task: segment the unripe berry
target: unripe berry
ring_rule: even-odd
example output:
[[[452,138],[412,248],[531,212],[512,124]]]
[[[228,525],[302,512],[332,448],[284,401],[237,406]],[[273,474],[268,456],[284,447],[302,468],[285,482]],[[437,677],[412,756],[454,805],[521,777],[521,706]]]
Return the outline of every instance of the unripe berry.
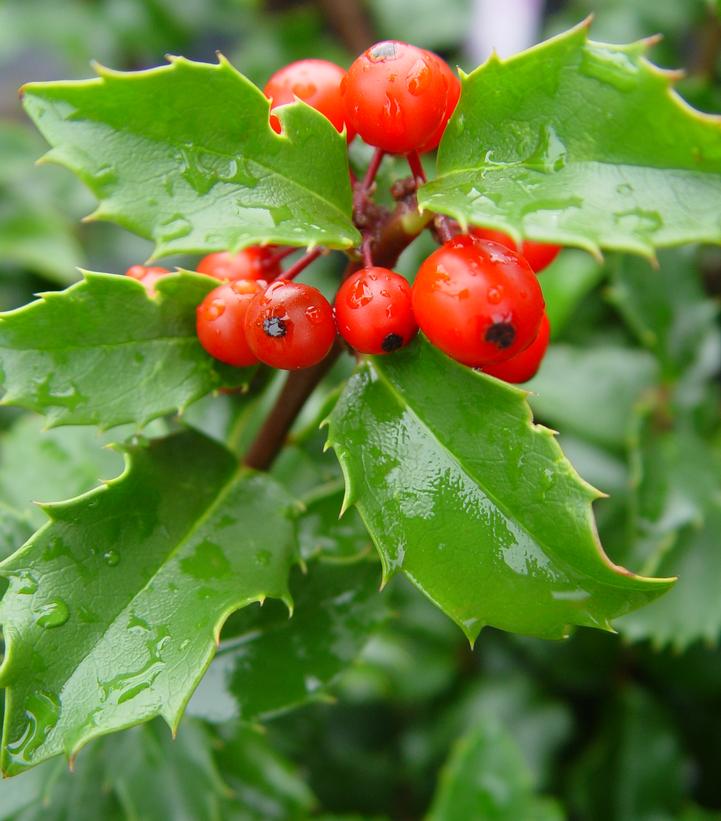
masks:
[[[279,106],[294,102],[296,97],[302,100],[325,116],[335,127],[341,133],[345,125],[345,113],[340,90],[340,83],[346,75],[345,70],[330,61],[319,59],[306,59],[291,63],[273,74],[264,87],[264,93],[271,101],[271,111]],[[270,123],[275,132],[281,133],[281,124],[277,117],[271,115]],[[351,141],[356,134],[349,128],[347,132],[347,142]]]
[[[544,300],[537,278],[523,257],[502,245],[466,235],[460,235],[447,242],[427,258],[421,266],[413,286],[413,307],[417,322],[431,342],[457,361],[473,367],[481,367],[505,360],[525,350],[537,336],[544,309]]]
[[[367,143],[392,153],[403,154],[413,152],[433,139],[444,118],[449,96],[449,81],[439,58],[430,52],[398,41],[384,41],[372,46],[354,61],[341,85],[346,120]]]
[[[359,270],[346,279],[338,291],[335,302],[335,315],[339,333],[355,351],[370,354],[380,354],[389,353],[407,344],[417,332],[418,327],[414,319],[411,302],[411,287],[405,278],[386,268],[373,266]]]
[[[513,250],[517,250],[524,257],[535,272],[539,273],[554,261],[562,248],[558,245],[539,243],[528,240],[522,241],[520,249],[511,237],[503,232],[492,229],[482,228],[474,228],[469,232],[478,238],[497,242]]]
[[[546,314],[544,313],[537,337],[525,350],[505,361],[483,367],[483,372],[510,383],[522,383],[531,379],[537,372],[545,355],[549,343],[550,333],[550,325]]]
[[[280,262],[273,259],[275,251],[273,247],[267,246],[252,246],[235,253],[231,253],[227,251],[212,253],[204,257],[197,265],[197,272],[226,281],[231,281],[243,279],[256,280],[260,279],[270,280],[279,275],[281,270]]]
[[[245,334],[244,323],[247,310],[254,297],[263,289],[257,281],[244,280],[223,283],[208,293],[196,310],[196,329],[200,343],[209,354],[218,360],[237,367],[247,366],[257,364],[258,360],[248,345]]]
[[[290,370],[308,367],[320,362],[329,352],[336,335],[332,308],[320,291],[306,284],[281,279],[275,281],[264,291],[254,297],[248,309],[245,320],[245,333],[250,348],[260,361],[277,368]]]

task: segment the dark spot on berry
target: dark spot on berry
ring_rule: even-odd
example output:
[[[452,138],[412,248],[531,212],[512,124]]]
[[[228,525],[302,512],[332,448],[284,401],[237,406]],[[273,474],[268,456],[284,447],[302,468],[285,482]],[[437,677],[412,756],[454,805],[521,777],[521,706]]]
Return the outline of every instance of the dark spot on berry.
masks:
[[[368,53],[370,59],[374,62],[383,62],[396,59],[397,55],[397,51],[396,44],[390,41],[386,41],[377,44],[370,49]]]
[[[281,317],[269,317],[264,319],[263,324],[263,329],[266,335],[273,338],[277,338],[284,337],[287,332],[286,322]]]
[[[403,346],[403,338],[399,335],[395,333],[388,333],[382,341],[381,346],[384,352],[389,353],[394,351]]]
[[[486,332],[485,337],[485,341],[489,342],[502,349],[506,349],[513,344],[516,334],[515,329],[512,324],[503,322],[497,322],[490,326]]]

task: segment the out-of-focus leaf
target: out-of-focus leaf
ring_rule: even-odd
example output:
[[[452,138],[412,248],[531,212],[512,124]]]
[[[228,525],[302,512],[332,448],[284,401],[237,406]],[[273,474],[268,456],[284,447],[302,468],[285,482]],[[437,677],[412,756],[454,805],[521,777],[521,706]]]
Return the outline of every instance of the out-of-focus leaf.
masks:
[[[529,398],[535,414],[546,424],[552,425],[563,433],[571,433],[599,445],[619,449],[623,447],[629,434],[633,408],[645,392],[657,384],[658,366],[649,353],[632,349],[608,346],[589,349],[558,344],[550,346],[539,373],[526,386],[532,394]]]
[[[191,712],[218,721],[237,716],[246,721],[263,719],[324,696],[339,674],[355,660],[373,632],[386,616],[385,601],[377,591],[381,568],[374,562],[357,561],[349,564],[311,562],[306,578],[296,573],[290,586],[294,599],[294,616],[290,620],[286,609],[269,602],[263,608],[236,614],[227,625],[224,642],[207,678],[201,685],[190,708]]]
[[[533,791],[531,778],[519,749],[499,723],[492,720],[479,724],[459,741],[442,773],[438,788],[427,821],[467,821],[472,818],[478,821],[518,821],[522,819],[537,821],[561,821],[564,816],[559,804],[553,800],[538,798]]]
[[[675,818],[681,807],[689,775],[686,759],[676,731],[668,715],[644,690],[632,688],[624,691],[618,700],[608,705],[597,735],[575,766],[570,791],[571,804],[579,816],[590,821],[653,821]]]
[[[605,277],[605,270],[597,260],[585,253],[569,249],[559,256],[552,266],[543,271],[543,275],[539,278],[546,304],[546,310],[551,327],[552,338],[554,339],[561,335],[566,325],[571,319],[577,304]]]

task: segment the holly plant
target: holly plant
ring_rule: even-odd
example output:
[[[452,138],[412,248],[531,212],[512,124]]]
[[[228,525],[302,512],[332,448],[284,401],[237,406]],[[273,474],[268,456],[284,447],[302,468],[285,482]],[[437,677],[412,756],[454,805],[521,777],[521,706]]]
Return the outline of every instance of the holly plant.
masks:
[[[100,435],[72,427],[76,469],[45,487],[46,452],[29,464],[17,455],[41,508],[19,501],[3,515],[0,618],[5,646],[0,683],[6,690],[1,770],[12,776],[62,753],[72,761],[89,740],[162,716],[175,735],[189,701],[206,673],[219,695],[232,693],[241,721],[255,723],[319,697],[355,658],[383,617],[384,587],[402,573],[474,643],[485,626],[555,640],[581,626],[612,631],[618,618],[665,598],[675,579],[636,574],[610,561],[599,542],[592,507],[601,494],[577,474],[550,430],[534,422],[524,384],[540,369],[553,325],[544,307],[544,271],[562,247],[629,252],[655,262],[656,248],[698,242],[721,243],[721,130],[719,120],[690,109],[674,91],[675,73],[656,68],[646,57],[653,40],[611,46],[589,40],[587,22],[506,61],[494,56],[469,74],[454,71],[435,54],[400,41],[377,42],[346,70],[323,60],[304,60],[279,69],[262,92],[221,55],[214,65],[171,56],[163,67],[127,73],[97,65],[93,80],[26,84],[21,91],[25,109],[51,147],[43,159],[74,171],[99,200],[91,219],[108,220],[155,242],[152,258],[124,272],[84,272],[81,281],[0,316],[0,360],[5,403],[44,414],[48,427],[86,426]],[[454,760],[459,773],[505,741],[479,735]],[[393,269],[415,240],[439,245],[417,258],[412,283]],[[434,818],[466,800],[464,785],[448,782],[434,804]],[[172,272],[158,263],[175,254],[197,254],[198,262]],[[634,315],[632,277],[619,280],[616,297]],[[602,435],[610,422],[591,412],[587,424]],[[659,435],[650,409],[648,426],[637,437]]]

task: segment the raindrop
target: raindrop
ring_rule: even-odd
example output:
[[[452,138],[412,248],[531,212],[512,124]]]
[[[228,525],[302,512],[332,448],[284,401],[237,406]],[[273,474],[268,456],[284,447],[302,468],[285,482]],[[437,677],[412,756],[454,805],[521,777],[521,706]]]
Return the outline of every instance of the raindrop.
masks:
[[[47,603],[39,608],[35,613],[36,617],[36,624],[47,629],[61,626],[66,623],[69,617],[69,611],[67,605],[62,599],[57,598],[51,600]]]
[[[112,567],[117,565],[120,560],[120,556],[114,549],[110,549],[103,554],[104,562],[105,560],[106,564]]]

